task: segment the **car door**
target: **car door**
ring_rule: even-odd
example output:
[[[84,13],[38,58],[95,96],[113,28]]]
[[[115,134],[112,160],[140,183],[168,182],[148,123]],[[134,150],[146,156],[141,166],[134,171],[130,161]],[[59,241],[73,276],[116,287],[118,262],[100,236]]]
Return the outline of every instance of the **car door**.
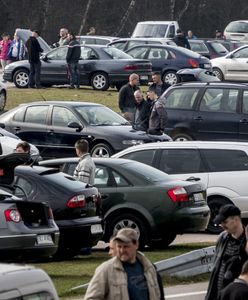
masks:
[[[237,140],[240,120],[240,115],[237,111],[238,102],[239,96],[239,89],[219,88],[212,88],[210,87],[205,89],[200,101],[198,108],[194,111],[193,118],[193,130],[195,134],[196,139],[209,140]]]
[[[89,74],[97,70],[96,62],[99,58],[98,55],[91,47],[87,46],[81,46],[81,54],[79,63],[80,73],[80,79],[81,83],[89,85]]]
[[[239,140],[241,140],[248,141],[248,90],[243,90],[241,94],[241,112],[239,126]]]
[[[226,71],[225,78],[226,80],[243,81],[247,82],[248,80],[248,52],[248,47],[244,47],[244,48],[239,49],[232,54],[226,57],[225,65]]]

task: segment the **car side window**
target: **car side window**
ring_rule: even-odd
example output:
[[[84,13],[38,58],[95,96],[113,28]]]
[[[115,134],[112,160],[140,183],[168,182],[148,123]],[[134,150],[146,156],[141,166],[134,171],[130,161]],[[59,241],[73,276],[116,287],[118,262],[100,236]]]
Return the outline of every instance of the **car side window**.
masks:
[[[174,90],[165,98],[164,99],[166,107],[166,108],[177,109],[183,109],[187,110],[188,109],[192,109],[195,102],[196,97],[199,91],[199,89],[197,88],[188,88],[186,89],[176,89]]]
[[[15,188],[14,195],[21,198],[25,198],[24,199],[31,194],[32,190],[32,184],[25,178],[17,176],[15,179]]]
[[[235,58],[248,58],[248,48],[244,48],[234,53],[233,56]]]
[[[135,58],[144,59],[146,56],[147,51],[147,47],[143,48],[145,47],[137,47],[139,48],[130,49],[132,50],[128,51],[128,54]]]
[[[24,122],[29,123],[43,124],[44,126],[46,123],[47,115],[49,106],[47,105],[42,105],[38,106],[33,106],[27,107],[25,117]]]
[[[136,161],[147,164],[148,165],[152,166],[153,164],[154,158],[156,151],[155,149],[150,149],[152,150],[135,151],[137,152],[128,153],[122,156],[122,158],[128,159]]]
[[[67,127],[69,122],[75,122],[79,123],[79,121],[74,115],[71,111],[64,107],[53,106],[52,119],[52,125],[55,126],[63,126]]]
[[[13,120],[19,122],[23,122],[24,120],[25,110],[24,106],[23,108],[19,109],[18,110],[13,117]]]
[[[173,174],[196,173],[204,172],[201,159],[199,151],[196,149],[163,149],[159,166],[159,169],[169,174]]]
[[[126,42],[127,41],[119,41],[121,42],[117,42],[111,45],[111,47],[114,47],[118,49],[123,50],[125,48]]]
[[[97,59],[98,57],[98,56],[93,49],[89,48],[91,47],[82,46],[81,49],[81,53],[80,60],[82,60]]]
[[[168,57],[168,51],[166,49],[156,48],[150,48],[149,54],[148,55],[148,59],[167,59]]]
[[[129,184],[127,180],[121,175],[115,171],[107,167],[103,166],[96,166],[95,175],[95,186],[100,187],[122,187],[129,186]]]
[[[218,89],[210,88],[205,91],[200,104],[200,111],[222,112],[228,113],[232,113],[236,112],[236,108],[238,99],[238,95],[239,91],[234,89]]]
[[[66,47],[61,47],[57,48],[53,51],[50,52],[47,56],[48,60],[63,60],[65,61],[68,49],[67,45]]]
[[[248,114],[248,90],[245,90],[243,93],[243,109],[242,107],[243,113]]]
[[[248,170],[248,157],[245,151],[239,150],[235,150],[215,149],[204,149],[200,150],[203,154],[209,167],[210,172],[233,171]]]

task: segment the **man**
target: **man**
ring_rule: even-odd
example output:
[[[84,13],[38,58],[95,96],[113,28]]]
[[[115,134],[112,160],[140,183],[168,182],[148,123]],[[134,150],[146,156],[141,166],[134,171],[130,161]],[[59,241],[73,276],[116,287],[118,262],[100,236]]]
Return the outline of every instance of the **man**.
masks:
[[[139,75],[134,73],[129,76],[129,82],[120,89],[119,96],[119,107],[123,115],[128,121],[133,122],[134,120],[134,115],[136,107],[135,103],[134,92],[140,88],[138,87],[139,81]]]
[[[88,140],[80,139],[82,140],[78,140],[75,144],[76,153],[78,157],[80,157],[79,163],[78,164],[75,169],[73,176],[76,180],[82,181],[91,185],[94,185],[95,169],[95,165],[89,153],[88,154],[89,149],[89,145],[87,141]]]
[[[215,39],[225,39],[225,38],[220,30],[216,30],[215,33]]]
[[[188,30],[187,40],[188,39],[197,39],[197,37],[193,34],[192,30]]]
[[[96,30],[95,27],[90,27],[89,30],[89,32],[87,32],[87,35],[95,35],[96,34]]]
[[[18,143],[15,150],[16,153],[30,153],[30,148],[31,148],[29,143],[28,143],[24,141],[19,143]]]
[[[221,291],[219,300],[247,300],[248,298],[248,261],[246,261],[243,266],[241,271],[241,275]]]
[[[75,35],[72,32],[68,33],[69,44],[67,53],[66,57],[66,61],[68,66],[68,74],[70,83],[70,87],[68,88],[74,89],[76,85],[79,90],[80,86],[80,70],[78,61],[79,61],[81,54],[81,48],[79,43],[76,39]]]
[[[191,49],[190,45],[187,38],[184,35],[184,34],[181,29],[177,29],[177,33],[173,40],[176,44],[178,46],[185,47],[183,48]]]
[[[61,28],[60,31],[59,36],[60,38],[58,42],[58,46],[68,45],[69,44],[68,33],[68,29],[65,28]]]
[[[155,89],[157,96],[160,97],[164,92],[166,90],[170,87],[170,85],[162,81],[161,77],[161,73],[157,71],[156,71],[152,73],[152,79],[153,83],[150,86],[151,89]],[[148,101],[151,102],[153,102],[149,99],[148,97]]]
[[[109,245],[109,251],[108,253],[110,257],[113,257],[117,255],[116,246],[115,236],[113,236],[110,238]]]
[[[32,88],[42,88],[40,82],[41,63],[40,59],[40,55],[43,50],[40,45],[37,38],[39,37],[39,33],[37,30],[33,30],[35,31],[32,31],[32,36],[27,40],[26,45],[27,50],[28,54],[28,59],[30,64],[29,83],[29,87]]]
[[[149,86],[148,95],[149,98],[152,102],[151,110],[149,120],[148,133],[154,135],[161,135],[163,134],[166,127],[167,119],[167,114],[166,109],[164,104],[158,97],[154,88],[150,87]]]
[[[142,92],[139,90],[138,90],[134,92],[134,96],[136,103],[136,108],[134,118],[133,128],[136,130],[145,131],[147,131],[148,127],[150,111],[150,106],[146,100],[145,102]]]
[[[138,233],[134,230],[130,228],[124,228],[118,231],[114,241],[116,241],[116,256],[100,265],[96,270],[87,290],[84,300],[94,299],[101,300],[123,300],[121,299],[130,300],[156,300],[160,299],[163,292],[158,282],[156,269],[150,261],[143,255],[137,252],[139,245],[138,239],[139,239]]]
[[[210,279],[206,297],[205,300],[216,300],[219,296],[222,289],[230,283],[234,281],[240,274],[242,266],[248,258],[247,252],[248,248],[247,240],[244,228],[241,221],[241,213],[239,208],[231,204],[228,204],[221,207],[218,214],[214,220],[214,221],[218,226],[220,223],[224,230],[220,235],[217,241],[216,248],[215,259],[213,268]]]

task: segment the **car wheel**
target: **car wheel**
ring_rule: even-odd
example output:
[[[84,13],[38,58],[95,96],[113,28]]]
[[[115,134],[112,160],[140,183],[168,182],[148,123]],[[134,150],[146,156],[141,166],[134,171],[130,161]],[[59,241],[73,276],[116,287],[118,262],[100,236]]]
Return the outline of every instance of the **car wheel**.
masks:
[[[174,241],[176,237],[176,233],[172,232],[166,232],[164,236],[162,236],[161,240],[156,241],[152,241],[151,244],[151,245],[153,248],[157,248],[162,249],[167,247]]]
[[[177,74],[173,71],[170,71],[166,72],[163,76],[163,81],[168,84],[171,85],[173,85],[179,82],[180,80]]]
[[[181,132],[183,133],[177,133],[173,135],[172,134],[172,139],[175,141],[190,141],[194,139],[188,134]]]
[[[6,103],[6,93],[3,89],[0,93],[0,111],[3,111],[5,107]]]
[[[139,247],[140,249],[144,249],[144,248],[147,243],[147,230],[145,225],[143,221],[137,216],[133,214],[121,214],[123,215],[117,217],[112,220],[107,220],[106,225],[107,239],[109,240],[111,236],[116,235],[116,234],[120,229],[125,228],[131,228],[137,231],[139,235]]]
[[[21,70],[17,70],[14,74],[13,80],[15,85],[16,85],[17,88],[27,88],[29,83],[29,76],[28,71],[24,69],[19,69]]]
[[[220,81],[223,81],[224,80],[224,76],[222,71],[218,68],[214,67],[213,69],[213,73],[214,73],[216,77],[220,79]]]
[[[91,152],[91,156],[94,157],[102,157],[107,158],[111,156],[114,152],[111,147],[104,143],[98,143],[100,144],[96,144],[92,149]]]
[[[109,87],[109,80],[107,74],[106,74],[102,72],[98,72],[94,74],[93,75],[91,79],[91,86],[96,90],[101,90],[103,91],[108,89]]]
[[[213,221],[216,216],[218,215],[220,207],[226,204],[230,204],[231,203],[222,198],[214,198],[208,201],[208,205],[210,209],[210,219],[207,227],[207,231],[214,234],[218,234],[223,231],[222,227],[220,226],[216,226]]]

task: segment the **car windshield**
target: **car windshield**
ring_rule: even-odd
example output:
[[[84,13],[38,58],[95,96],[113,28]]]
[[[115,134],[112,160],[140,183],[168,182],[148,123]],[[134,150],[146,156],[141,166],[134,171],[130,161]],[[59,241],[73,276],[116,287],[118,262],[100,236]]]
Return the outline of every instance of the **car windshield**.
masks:
[[[132,57],[131,56],[116,48],[112,47],[103,47],[102,50],[108,54],[112,59],[132,59]]]
[[[133,32],[133,37],[137,38],[138,37],[155,37],[160,38],[165,37],[165,34],[168,27],[168,24],[138,24],[135,29],[134,34]]]
[[[106,107],[102,106],[92,106],[88,105],[90,106],[79,106],[75,107],[75,109],[82,117],[86,122],[88,125],[99,126],[111,126],[126,125],[130,125],[130,123],[125,119],[121,116],[110,109]]]

